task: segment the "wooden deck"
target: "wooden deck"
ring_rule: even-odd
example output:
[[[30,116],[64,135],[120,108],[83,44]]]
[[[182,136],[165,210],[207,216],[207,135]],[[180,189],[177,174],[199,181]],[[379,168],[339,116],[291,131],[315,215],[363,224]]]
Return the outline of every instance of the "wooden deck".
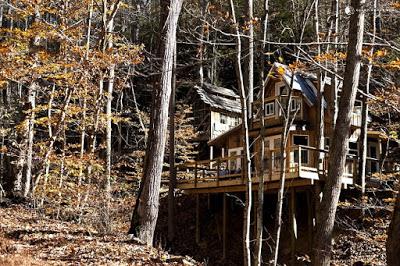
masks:
[[[184,190],[185,193],[208,193],[231,192],[237,192],[244,191],[246,187],[245,180],[245,175],[240,166],[244,166],[244,160],[242,155],[194,162],[182,164],[177,166],[177,188]],[[289,147],[287,151],[286,184],[287,187],[300,187],[311,186],[320,181],[320,177],[324,178],[327,174],[327,153],[317,168],[317,157],[310,155],[319,153],[317,149],[311,147],[299,146]],[[279,188],[279,182],[281,173],[280,168],[280,159],[278,150],[266,150],[266,157],[264,174],[265,190],[272,191]],[[349,185],[353,183],[353,178],[356,160],[349,158],[348,165],[351,171],[343,177],[342,182],[345,188]],[[255,191],[260,180],[259,171],[259,161],[254,160],[255,167],[252,171],[253,188]],[[257,154],[253,154],[253,158],[257,158]]]

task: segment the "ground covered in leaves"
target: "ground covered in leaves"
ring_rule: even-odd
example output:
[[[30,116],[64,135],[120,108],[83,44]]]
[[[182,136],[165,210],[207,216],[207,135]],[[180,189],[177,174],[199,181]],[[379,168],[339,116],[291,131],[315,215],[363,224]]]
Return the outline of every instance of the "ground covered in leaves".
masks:
[[[151,248],[131,240],[125,232],[101,235],[92,228],[72,223],[46,218],[41,214],[23,205],[9,205],[0,207],[0,265],[76,265],[80,264],[89,265],[199,265],[189,257],[175,256],[171,255],[161,249]]]

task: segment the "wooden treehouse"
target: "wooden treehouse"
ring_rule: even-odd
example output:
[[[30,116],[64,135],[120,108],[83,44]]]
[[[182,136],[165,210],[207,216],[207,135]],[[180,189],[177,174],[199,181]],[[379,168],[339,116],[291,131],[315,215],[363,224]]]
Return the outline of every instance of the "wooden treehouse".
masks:
[[[286,177],[289,181],[287,185],[293,187],[312,185],[316,182],[323,181],[328,171],[327,166],[329,155],[329,137],[331,133],[333,117],[330,111],[332,103],[330,79],[326,79],[325,96],[323,101],[324,111],[324,149],[317,148],[318,116],[318,103],[316,77],[308,73],[297,73],[294,78],[293,87],[292,104],[293,112],[297,108],[293,122],[290,128],[288,142],[286,148]],[[185,163],[178,166],[178,187],[188,193],[200,193],[244,191],[243,150],[243,133],[241,125],[237,125],[208,141],[210,149],[209,159]],[[250,122],[250,142],[254,143],[251,148],[253,182],[258,184],[260,168],[260,138],[264,137],[264,181],[266,190],[276,189],[280,174],[281,152],[280,147],[284,121],[281,108],[287,103],[289,86],[292,78],[288,69],[280,79],[275,73],[278,67],[287,69],[285,65],[275,63],[267,79],[264,98],[264,129],[261,125],[261,95],[252,103],[252,118]],[[346,163],[346,172],[342,180],[344,187],[356,182],[361,128],[361,101],[358,97],[353,111],[350,132],[349,151]],[[378,132],[368,131],[368,142],[367,173],[373,173],[379,171],[379,161],[385,145],[381,143],[387,140]],[[224,107],[221,101],[219,111]],[[211,136],[217,135],[215,131]],[[221,93],[225,93],[225,88]],[[219,87],[210,87],[216,89]]]
[[[318,148],[318,131],[320,112],[316,76],[309,73],[296,73],[293,79],[286,65],[274,64],[267,78],[264,96],[260,92],[252,105],[251,118],[249,122],[249,132],[251,147],[251,173],[253,184],[253,189],[256,193],[261,177],[261,151],[264,150],[263,175],[265,193],[274,193],[279,187],[279,182],[282,170],[286,173],[285,187],[291,191],[291,214],[297,216],[295,208],[297,193],[307,193],[307,198],[311,199],[307,204],[309,222],[308,227],[312,228],[314,206],[318,197],[314,190],[315,184],[323,184],[328,172],[329,148],[329,137],[332,131],[332,124],[335,105],[333,101],[333,90],[330,79],[325,80],[325,90],[321,106],[323,106],[323,149]],[[243,138],[244,134],[241,123],[208,141],[209,151],[209,159],[186,162],[177,166],[177,188],[188,194],[196,194],[198,204],[200,195],[223,193],[224,205],[224,226],[226,222],[225,193],[240,193],[246,190],[246,173],[244,169]],[[351,119],[349,149],[346,161],[346,169],[341,181],[344,188],[359,182],[358,177],[359,152],[361,129],[361,113],[362,99],[358,96]],[[382,144],[387,141],[378,131],[368,131],[367,153],[367,175],[379,171],[381,156],[385,151],[386,145]],[[293,90],[291,99],[293,122],[290,126],[286,148],[286,169],[281,169],[282,152],[280,147],[284,125],[283,107],[287,105],[291,81]],[[199,213],[196,213],[196,239],[199,239],[198,219]],[[226,234],[223,238],[223,251],[225,257],[226,251]],[[261,115],[261,105],[264,101],[264,116]],[[260,147],[262,137],[264,141],[264,147]],[[265,126],[260,123],[263,117]]]

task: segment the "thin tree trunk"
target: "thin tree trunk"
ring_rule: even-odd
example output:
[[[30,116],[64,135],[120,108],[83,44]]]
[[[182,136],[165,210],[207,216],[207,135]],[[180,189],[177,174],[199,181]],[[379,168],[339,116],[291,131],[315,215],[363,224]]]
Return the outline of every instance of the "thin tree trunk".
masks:
[[[27,140],[26,163],[25,184],[24,193],[24,197],[27,197],[30,192],[32,177],[32,166],[33,150],[34,134],[34,130],[35,114],[34,109],[36,105],[36,83],[33,83],[30,87],[29,85],[28,94],[28,100],[30,107],[30,111],[29,116],[27,122]]]
[[[369,106],[367,97],[363,95],[362,118],[361,124],[360,145],[360,159],[358,171],[358,182],[361,186],[361,190],[362,196],[365,192],[366,172],[367,152],[367,144],[368,122]],[[374,45],[369,52],[368,69],[367,76],[367,80],[364,93],[368,95],[370,91],[370,83],[372,74],[373,64],[372,59],[374,52]],[[373,14],[373,18],[372,22],[373,28],[372,44],[374,44],[376,39],[376,28],[377,6],[377,0],[374,0],[373,9],[374,7]]]
[[[174,59],[173,73],[172,80],[172,87],[170,104],[169,111],[169,179],[168,202],[168,239],[171,244],[175,237],[175,196],[174,192],[176,185],[175,157],[175,102],[176,80],[176,48],[175,46]]]
[[[253,97],[254,91],[254,31],[253,18],[254,20],[253,13],[253,0],[247,0],[248,9],[247,11],[249,32],[249,36],[248,40],[249,44],[248,48],[248,80],[247,89],[248,87],[247,98],[248,102],[247,106],[248,110],[248,115],[249,119],[252,119],[252,107],[254,96]]]
[[[264,186],[265,156],[265,138],[264,134],[259,134],[261,135],[260,146],[260,169],[259,173],[258,196],[257,212],[256,231],[255,260],[255,265],[262,265],[263,228],[264,228],[263,223],[264,197]],[[269,0],[264,0],[264,8],[263,33],[263,42],[261,46],[261,67],[260,71],[261,87],[261,128],[261,132],[264,132],[265,126],[265,83],[266,79],[264,78],[265,64],[265,56],[264,56],[266,44],[268,28],[269,4]]]
[[[168,120],[168,109],[171,93],[172,73],[176,43],[176,33],[178,24],[178,20],[182,5],[182,0],[171,0],[168,18],[166,21],[166,29],[164,50],[163,63],[159,89],[155,91],[154,104],[152,110],[149,137],[152,141],[147,144],[146,155],[140,194],[137,208],[135,207],[129,232],[130,234],[137,233],[138,237],[144,242],[149,245],[153,244],[154,233],[158,215],[159,203],[159,194],[164,153]]]
[[[82,106],[83,112],[82,110],[81,129],[80,154],[80,166],[78,180],[78,209],[79,207],[81,202],[81,198],[80,189],[82,184],[83,174],[84,165],[83,160],[85,149],[86,126],[87,104],[87,90],[85,87],[84,92],[85,92],[83,96],[84,97]],[[91,32],[92,19],[93,11],[93,1],[95,0],[91,0],[88,5],[88,19],[86,33],[86,45],[85,60],[89,59],[90,46]]]
[[[338,100],[339,81],[336,75],[332,75],[331,77],[332,81],[331,88],[331,94],[330,111],[332,119],[331,123],[332,127],[332,132],[334,129],[336,124],[336,120],[338,115]],[[332,10],[335,14],[334,19],[333,29],[334,33],[335,53],[339,52],[338,46],[339,47],[338,41],[339,43],[339,24],[340,20],[339,15],[339,0],[332,0]],[[338,63],[334,61],[334,70],[333,68],[334,73],[338,73]]]
[[[316,231],[314,245],[312,265],[322,265],[326,266],[330,264],[332,243],[331,243],[337,205],[341,189],[341,179],[344,173],[347,153],[351,119],[359,81],[364,25],[364,13],[363,8],[366,0],[352,0],[352,7],[354,12],[350,19],[349,38],[347,53],[346,66],[342,92],[341,94],[338,113],[340,114],[337,119],[330,149],[329,170],[325,183],[322,200],[320,208],[320,218],[317,222],[317,226]]]
[[[252,188],[250,150],[249,138],[248,117],[247,101],[242,69],[241,62],[241,53],[242,47],[239,28],[236,18],[235,10],[233,0],[230,0],[231,9],[233,21],[235,25],[236,43],[236,72],[238,76],[238,85],[240,92],[242,112],[242,125],[244,136],[243,142],[244,158],[244,165],[243,170],[245,174],[246,189],[245,194],[245,204],[243,226],[243,244],[244,266],[251,266],[250,232],[251,220],[252,198]]]
[[[285,185],[286,173],[286,162],[287,156],[286,149],[289,135],[289,131],[292,124],[297,114],[298,109],[291,118],[292,100],[291,102],[292,97],[294,80],[295,76],[295,72],[293,69],[291,78],[287,104],[282,112],[285,111],[284,124],[283,133],[282,131],[281,140],[280,151],[281,155],[280,168],[280,178],[278,194],[277,202],[275,228],[275,243],[273,255],[274,257],[273,261],[273,265],[276,266],[278,262],[279,248],[280,242],[280,238],[282,223],[283,204],[284,196]],[[298,155],[301,156],[301,154]]]
[[[52,128],[52,110],[53,106],[52,106],[54,98],[55,88],[55,84],[54,84],[51,91],[50,98],[48,104],[48,131],[49,139],[51,139],[53,135]],[[50,158],[44,162],[45,166],[45,179],[47,179],[49,175],[50,171]],[[40,205],[43,205],[44,200],[46,192],[45,189],[43,189],[42,194],[41,201]]]
[[[62,133],[63,131],[62,138],[63,142],[62,151],[60,162],[60,173],[58,189],[58,200],[57,219],[61,218],[60,217],[61,208],[62,198],[62,190],[64,177],[65,171],[65,155],[66,141],[65,126],[65,122],[64,120],[62,127],[63,125]]]
[[[111,170],[112,148],[112,100],[114,87],[115,71],[115,65],[112,63],[109,67],[109,71],[107,91],[106,114],[106,173],[103,186],[104,192],[104,206],[102,219],[103,224],[105,227],[106,231],[110,231],[110,214],[111,192]],[[114,29],[114,18],[111,14],[108,18],[109,13],[114,15],[120,6],[118,5],[111,4],[110,9],[107,8],[107,1],[103,0],[103,13],[104,33],[105,31],[104,38],[105,47],[109,50],[113,48],[113,38],[112,33]],[[104,48],[102,52],[105,52]]]

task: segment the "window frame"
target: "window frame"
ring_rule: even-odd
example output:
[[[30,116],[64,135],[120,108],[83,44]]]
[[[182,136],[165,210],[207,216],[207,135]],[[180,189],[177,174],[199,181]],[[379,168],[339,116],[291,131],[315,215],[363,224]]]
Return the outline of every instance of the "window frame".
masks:
[[[275,101],[271,102],[269,102],[264,104],[264,116],[267,117],[275,116]],[[272,106],[271,110],[273,111],[270,113],[268,113],[268,106]]]

